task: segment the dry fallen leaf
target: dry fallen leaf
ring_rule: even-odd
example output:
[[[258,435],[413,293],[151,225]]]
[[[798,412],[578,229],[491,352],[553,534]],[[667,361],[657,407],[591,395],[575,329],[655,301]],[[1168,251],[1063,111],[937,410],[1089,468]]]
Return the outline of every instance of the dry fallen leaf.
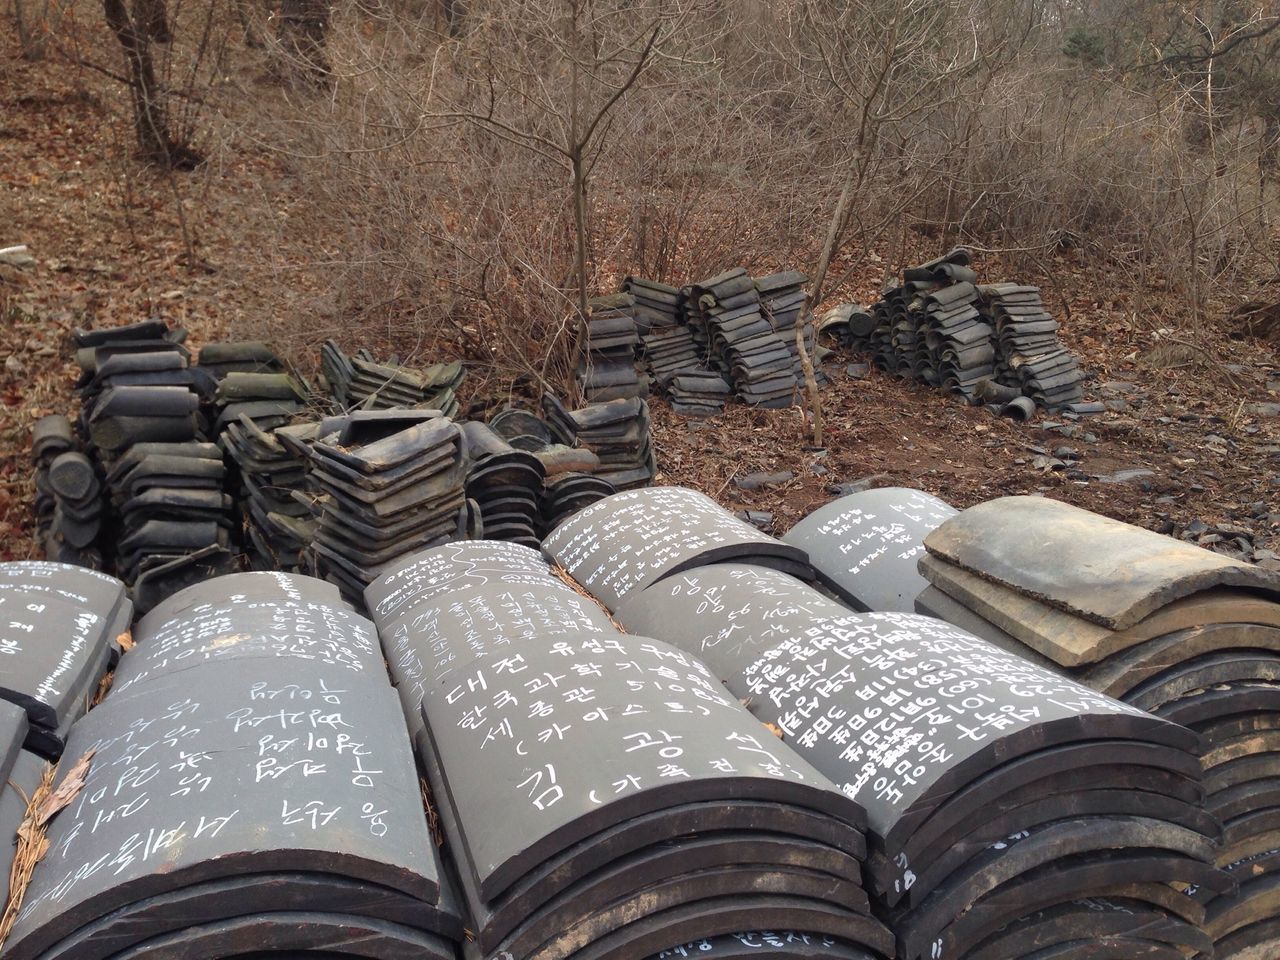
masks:
[[[38,822],[38,815],[52,791],[55,767],[51,763],[46,767],[40,783],[28,801],[26,815],[16,834],[16,847],[9,877],[7,902],[0,923],[0,948],[2,948],[16,922],[34,868],[47,852],[49,845],[45,830]]]
[[[83,787],[88,775],[94,751],[90,750],[79,759],[70,769],[60,785],[47,796],[37,811],[36,825],[41,827],[71,802]]]

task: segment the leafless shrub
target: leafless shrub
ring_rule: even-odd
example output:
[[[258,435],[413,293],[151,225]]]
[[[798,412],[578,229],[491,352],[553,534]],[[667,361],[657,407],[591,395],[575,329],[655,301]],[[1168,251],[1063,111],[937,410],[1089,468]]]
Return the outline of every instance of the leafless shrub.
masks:
[[[1096,256],[1119,259],[1189,299],[1197,314],[1203,310],[1210,285],[1248,266],[1264,239],[1266,200],[1254,188],[1260,141],[1247,125],[1217,131],[1210,150],[1188,143],[1182,132],[1202,111],[1192,98],[1160,88],[1144,93],[1096,78],[1083,79],[1068,70],[1049,71],[1030,63],[1000,79],[971,111],[972,131],[957,162],[947,172],[945,201],[936,192],[923,210],[967,238],[1047,258],[1063,248],[1085,247]]]
[[[253,138],[289,160],[338,242],[315,259],[333,289],[332,322],[313,337],[345,324],[425,355],[456,351],[500,379],[557,385],[571,378],[573,324],[589,292],[611,289],[629,271],[680,283],[738,264],[761,270],[795,264],[812,270],[814,303],[843,286],[876,249],[892,271],[909,232],[940,248],[954,241],[1022,253],[1033,266],[1070,247],[1124,262],[1168,284],[1201,311],[1214,284],[1252,269],[1274,197],[1261,176],[1275,126],[1206,93],[1194,65],[1180,71],[1081,65],[1062,19],[1031,0],[855,0],[761,0],[732,4],[703,0],[474,0],[468,3],[371,1],[335,10],[323,40],[331,84],[281,88],[267,110],[245,122]]]

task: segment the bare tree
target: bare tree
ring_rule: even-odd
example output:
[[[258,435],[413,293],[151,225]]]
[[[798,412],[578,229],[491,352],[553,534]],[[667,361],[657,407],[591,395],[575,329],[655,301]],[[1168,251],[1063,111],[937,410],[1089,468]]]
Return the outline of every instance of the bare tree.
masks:
[[[318,84],[328,84],[332,79],[332,69],[326,49],[326,45],[331,16],[329,0],[281,0],[278,27],[278,41],[288,64],[298,76]]]
[[[172,39],[172,34],[169,22],[169,16],[165,0],[136,0],[135,11],[148,35],[151,40],[157,43],[169,43]]]
[[[49,9],[50,4],[49,0],[37,0],[28,7],[27,0],[13,0],[13,14],[21,51],[24,59],[34,61],[43,59],[46,53]]]
[[[610,137],[615,109],[657,60],[681,59],[689,39],[683,35],[701,8],[700,0],[649,0],[603,3],[592,0],[517,0],[513,2],[471,3],[469,13],[476,25],[467,38],[470,56],[459,57],[458,64],[470,73],[462,96],[436,117],[472,123],[502,143],[523,150],[564,170],[573,211],[574,281],[578,310],[585,316],[591,288],[589,214],[591,177]]]
[[[930,178],[929,164],[920,162],[917,155],[929,148],[911,136],[909,122],[935,111],[956,98],[952,83],[983,61],[982,43],[956,44],[955,37],[981,32],[968,5],[952,0],[800,0],[789,8],[785,29],[774,33],[773,54],[787,62],[796,97],[807,104],[809,112],[823,116],[830,129],[848,132],[834,140],[830,169],[839,186],[813,270],[804,310],[820,305],[834,257],[854,233],[868,246],[872,246],[910,203],[915,192],[901,183]],[[814,446],[822,446],[823,416],[813,368],[798,325],[797,340],[812,415]],[[892,150],[884,149],[884,140],[893,138]]]
[[[1153,48],[1174,8],[1131,0],[1072,0],[1053,7],[1038,0],[741,0],[466,0],[362,5],[358,16],[336,15],[317,36],[343,77],[324,97],[279,97],[277,114],[253,118],[259,142],[275,146],[309,183],[310,198],[340,240],[322,265],[340,318],[385,324],[384,335],[421,350],[462,353],[473,371],[539,385],[570,378],[570,335],[588,297],[638,269],[680,284],[739,262],[754,270],[810,265],[809,308],[834,292],[888,278],[905,259],[955,240],[1003,250],[1011,263],[1048,274],[1058,252],[1077,247],[1183,283],[1191,248],[1202,291],[1241,267],[1257,234],[1252,199],[1278,124],[1225,123],[1212,150],[1170,134],[1196,106],[1167,69],[1130,72],[1113,65],[1121,40],[1066,42],[1074,18],[1109,10]],[[1215,65],[1277,40],[1280,30],[1224,50],[1229,27],[1214,34]],[[1226,119],[1243,87],[1214,78],[1212,115]],[[1261,103],[1276,57],[1254,69]],[[807,376],[808,401],[821,444],[821,409]]]
[[[191,147],[174,136],[167,101],[167,95],[158,79],[150,32],[152,9],[148,2],[135,0],[133,7],[126,6],[125,0],[102,0],[107,23],[121,45],[128,71],[127,80],[130,92],[137,140],[144,158],[165,168],[189,169],[199,164],[201,158]]]

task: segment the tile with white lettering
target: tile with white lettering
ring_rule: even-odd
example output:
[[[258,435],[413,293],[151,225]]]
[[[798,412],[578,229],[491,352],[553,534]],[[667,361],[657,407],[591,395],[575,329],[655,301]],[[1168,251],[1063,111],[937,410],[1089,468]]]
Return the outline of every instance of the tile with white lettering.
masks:
[[[77,709],[76,696],[91,674],[105,666],[104,656],[108,645],[106,635],[109,625],[103,615],[60,596],[23,590],[0,590],[0,697],[25,708],[33,726],[52,730]]]
[[[626,596],[671,574],[688,568],[731,560],[760,564],[802,574],[809,571],[804,550],[774,539],[735,517],[702,493],[679,487],[655,487],[618,493],[584,508],[554,530],[543,543],[543,550],[610,610],[616,610]]]
[[[624,821],[683,803],[735,799],[769,800],[819,811],[859,829],[864,813],[803,760],[777,742],[696,658],[664,643],[640,637],[580,635],[530,639],[506,656],[475,659],[438,684],[429,685],[423,706],[431,742],[449,794],[440,800],[451,804],[466,842],[454,853],[468,861],[462,868],[486,900],[497,896],[545,860],[597,832]]]
[[[376,883],[432,904],[439,894],[439,863],[428,830],[407,732],[396,700],[385,679],[333,670],[293,658],[211,661],[192,674],[179,674],[108,698],[76,725],[67,748],[74,757],[95,751],[87,781],[73,803],[51,822],[48,854],[37,867],[6,952],[15,960],[33,957],[79,927],[128,904],[198,882],[257,872],[308,871]]]
[[[797,523],[781,540],[805,550],[822,583],[859,611],[914,612],[914,598],[929,585],[917,570],[917,563],[924,550],[924,538],[957,512],[949,504],[923,491],[905,488],[879,488],[848,495],[822,506]]]
[[[114,694],[130,690],[137,685],[216,661],[273,658],[296,659],[332,669],[330,674],[361,673],[383,680],[386,674],[383,659],[374,625],[339,601],[335,606],[308,601],[274,599],[257,600],[250,596],[222,594],[224,598],[191,606],[179,614],[161,621],[152,615],[145,617],[134,632],[135,647],[121,658],[113,683]]]

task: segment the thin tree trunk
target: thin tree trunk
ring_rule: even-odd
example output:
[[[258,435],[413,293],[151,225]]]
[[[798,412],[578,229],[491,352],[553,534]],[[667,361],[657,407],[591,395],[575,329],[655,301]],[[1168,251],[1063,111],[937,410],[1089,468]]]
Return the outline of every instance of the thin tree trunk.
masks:
[[[159,91],[147,35],[138,25],[125,6],[124,0],[103,0],[104,11],[107,22],[123,48],[129,70],[131,95],[134,112],[137,138],[143,155],[148,159],[167,166],[172,162],[168,120],[162,96]]]
[[[331,79],[331,67],[325,50],[330,16],[330,8],[327,0],[282,0],[279,33],[279,38],[284,50],[306,76],[319,83],[328,83]]]
[[[824,421],[814,367],[805,344],[803,331],[805,318],[821,301],[822,292],[833,257],[841,236],[861,167],[861,156],[855,155],[831,219],[810,290],[803,304],[796,326],[796,347],[804,374],[813,422],[813,447],[823,447]]]
[[[586,202],[587,176],[584,164],[585,143],[580,143],[580,96],[578,3],[574,0],[571,7],[571,28],[570,49],[572,53],[570,65],[571,78],[570,101],[570,146],[569,157],[572,171],[575,226],[575,267],[577,278],[579,312],[584,322],[588,312]]]
[[[1280,178],[1280,102],[1276,108],[1278,113],[1265,117],[1261,148],[1258,161],[1263,183],[1269,180]]]
[[[150,40],[161,43],[168,43],[173,39],[169,23],[165,0],[135,0],[135,10],[136,16]]]
[[[30,23],[24,6],[25,0],[13,0],[14,19],[23,59],[30,61],[38,61],[44,59],[47,3],[42,3],[39,12],[33,13]]]
[[[585,318],[588,312],[587,219],[587,185],[582,156],[579,151],[572,159],[572,164],[574,183],[574,206],[576,241],[575,246],[575,266],[578,291],[578,304],[581,315]]]
[[[441,7],[449,36],[454,37],[460,36],[463,31],[466,13],[466,5],[465,0],[441,0]]]
[[[245,45],[251,48],[261,48],[265,46],[265,40],[257,16],[258,10],[252,0],[236,0],[235,5],[236,12],[244,33]]]

